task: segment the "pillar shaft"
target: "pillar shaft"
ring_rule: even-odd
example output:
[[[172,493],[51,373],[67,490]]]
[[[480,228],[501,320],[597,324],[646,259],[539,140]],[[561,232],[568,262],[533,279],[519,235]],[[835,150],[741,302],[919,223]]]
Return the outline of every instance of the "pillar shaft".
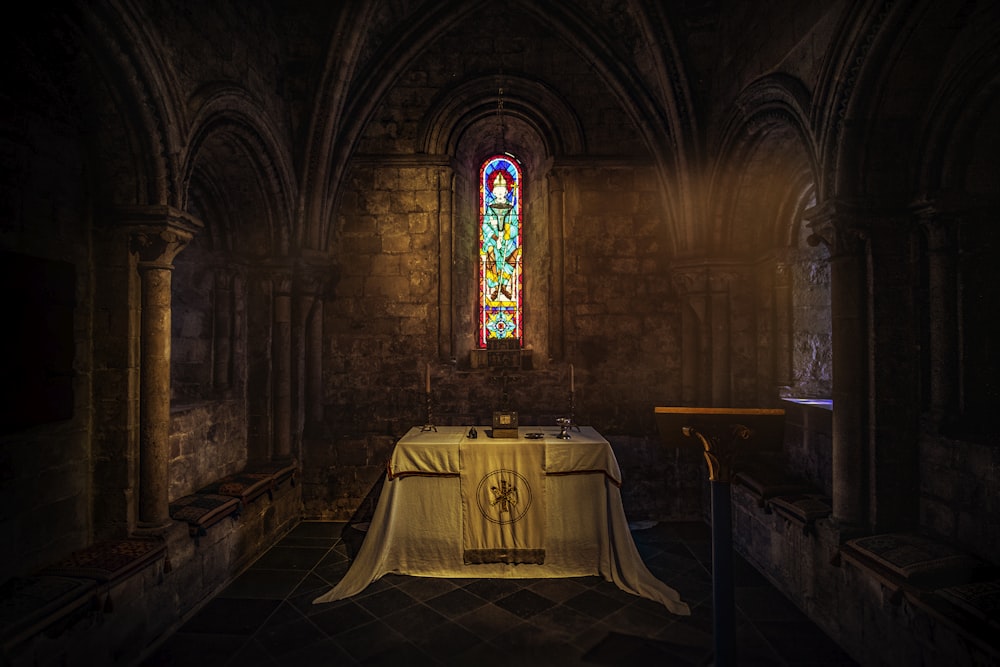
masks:
[[[170,410],[171,290],[171,268],[140,265],[142,300],[140,391],[140,411],[139,522],[147,526],[161,526],[169,523],[169,479],[168,475]]]
[[[292,420],[292,303],[290,291],[291,283],[289,278],[283,277],[276,280],[274,300],[274,313],[272,347],[273,379],[274,441],[273,456],[277,459],[286,459],[291,458]]]
[[[189,242],[201,227],[200,223],[172,209],[156,208],[127,211],[127,222],[131,227],[131,248],[138,256],[137,267],[140,279],[141,300],[139,396],[139,463],[138,526],[143,529],[158,530],[169,526],[169,468],[171,326],[171,282],[174,258]]]
[[[835,520],[847,526],[863,526],[866,520],[867,506],[867,411],[868,407],[867,296],[867,266],[863,233],[858,229],[853,215],[835,202],[828,202],[810,217],[810,226],[814,231],[814,238],[827,244],[831,250],[832,389],[833,406],[832,425],[832,513]]]

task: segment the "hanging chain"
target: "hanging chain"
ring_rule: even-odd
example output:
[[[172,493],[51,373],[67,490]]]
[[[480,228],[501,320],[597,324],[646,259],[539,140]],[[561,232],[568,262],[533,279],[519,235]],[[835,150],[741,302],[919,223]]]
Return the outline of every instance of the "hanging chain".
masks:
[[[499,133],[500,147],[502,150],[506,150],[505,141],[504,103],[503,95],[504,93],[502,78],[498,88],[497,107],[497,121]]]

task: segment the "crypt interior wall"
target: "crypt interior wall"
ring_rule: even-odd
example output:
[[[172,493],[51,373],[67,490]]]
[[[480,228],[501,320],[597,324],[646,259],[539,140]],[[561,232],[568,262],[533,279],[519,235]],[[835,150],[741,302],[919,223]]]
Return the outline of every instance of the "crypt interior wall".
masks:
[[[95,540],[133,533],[139,522],[143,358],[141,281],[132,233],[136,220],[196,218],[202,229],[172,260],[170,364],[167,494],[173,499],[253,460],[288,454],[303,467],[293,503],[296,518],[352,519],[369,511],[393,442],[411,426],[424,422],[423,370],[430,363],[435,417],[441,423],[488,422],[498,388],[474,362],[476,166],[498,143],[497,88],[503,87],[505,142],[526,167],[527,363],[511,395],[525,423],[549,424],[566,411],[569,363],[576,369],[576,416],[608,436],[623,468],[625,509],[632,519],[695,520],[707,514],[704,462],[697,451],[664,448],[653,420],[654,405],[790,406],[784,462],[832,498],[831,539],[794,535],[751,508],[741,520],[735,545],[854,654],[874,650],[866,633],[839,614],[867,594],[830,565],[828,551],[849,534],[921,529],[995,564],[1000,548],[1000,455],[991,418],[997,397],[995,338],[999,124],[997,8],[977,3],[685,3],[627,3],[610,15],[597,5],[517,2],[481,9],[470,3],[366,3],[348,12],[337,3],[204,3],[179,10],[173,1],[134,5],[109,1],[36,9],[3,44],[11,82],[3,88],[2,144],[4,293],[20,333],[18,351],[4,357],[7,391],[51,403],[41,419],[25,424],[23,405],[8,399],[1,442],[0,562],[7,577],[28,573]],[[253,538],[217,561],[200,591],[205,595],[273,539],[281,523],[259,524]],[[835,399],[807,412],[782,398]],[[903,623],[887,608],[866,602],[871,613]]]

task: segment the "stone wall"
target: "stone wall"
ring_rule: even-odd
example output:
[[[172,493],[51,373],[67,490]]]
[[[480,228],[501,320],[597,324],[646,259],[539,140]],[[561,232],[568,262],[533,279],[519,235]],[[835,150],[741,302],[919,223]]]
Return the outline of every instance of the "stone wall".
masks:
[[[5,653],[5,663],[15,667],[38,665],[63,665],[67,667],[88,667],[92,665],[136,665],[156,647],[156,643],[178,628],[263,553],[298,523],[301,510],[300,487],[294,487],[285,482],[270,502],[265,495],[246,506],[238,520],[225,519],[212,527],[196,542],[188,533],[187,525],[175,522],[166,535],[169,565],[163,559],[112,586],[103,599],[103,608],[87,608],[70,616],[68,620],[44,633],[40,633]]]
[[[965,442],[923,434],[920,440],[920,509],[921,525],[982,558],[997,564],[1000,553],[1000,451],[995,442],[987,443]]]
[[[246,406],[240,401],[223,401],[177,407],[172,410],[171,416],[169,468],[170,472],[169,498],[173,500],[193,492],[207,484],[242,469],[248,461],[246,435]]]
[[[451,182],[436,167],[405,167],[390,162],[378,165],[359,163],[351,173],[351,190],[343,199],[336,247],[339,282],[324,308],[324,392],[325,436],[304,441],[304,504],[309,517],[346,519],[365,508],[397,438],[426,419],[423,388],[425,364],[430,363],[436,424],[489,424],[501,392],[490,371],[470,367],[469,354],[461,342],[473,339],[474,319],[454,318],[453,340],[442,340],[439,288],[452,285],[457,312],[474,312],[476,282],[473,234],[463,227],[475,219],[476,204],[457,198],[454,220],[438,218],[439,202],[453,195],[436,189]],[[701,470],[674,469],[680,455],[662,448],[652,416],[656,404],[676,402],[680,392],[678,306],[661,259],[657,186],[651,170],[642,166],[564,170],[566,208],[564,301],[555,304],[544,287],[527,292],[525,342],[532,353],[508,391],[524,425],[555,425],[555,418],[569,412],[568,363],[575,365],[577,421],[593,426],[612,440],[626,479],[624,495],[629,516],[682,519],[697,515]],[[545,286],[562,278],[552,273],[548,243],[525,247],[525,283]],[[544,354],[549,319],[561,316],[566,323],[563,340],[550,346],[565,349],[562,360]],[[455,224],[456,258],[451,267],[439,263],[441,227]],[[526,218],[525,225],[552,225],[543,215]],[[527,173],[536,192],[546,183],[540,175]],[[440,359],[439,348],[456,349],[455,359]]]
[[[2,300],[7,344],[0,358],[0,374],[6,390],[0,423],[0,498],[0,581],[29,571],[89,542],[91,527],[91,423],[94,398],[90,385],[95,374],[91,344],[92,330],[102,330],[104,322],[94,320],[94,293],[91,221],[85,211],[84,162],[78,117],[73,106],[74,88],[65,82],[64,63],[49,37],[26,28],[18,37],[32,43],[32,55],[7,64],[10,74],[4,86],[4,113],[0,123],[3,146],[0,164],[0,252],[4,253]],[[18,271],[16,263],[36,269]],[[33,406],[20,405],[27,395]]]

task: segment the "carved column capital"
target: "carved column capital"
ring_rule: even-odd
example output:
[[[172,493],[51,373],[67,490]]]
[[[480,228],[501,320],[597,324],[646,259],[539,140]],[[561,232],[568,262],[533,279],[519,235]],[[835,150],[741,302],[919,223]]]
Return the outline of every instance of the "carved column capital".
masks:
[[[957,250],[957,234],[961,221],[968,215],[967,211],[956,207],[949,198],[925,198],[914,202],[911,209],[916,218],[918,224],[925,234],[928,242],[928,249],[932,252],[947,252]]]
[[[870,221],[864,214],[864,209],[860,203],[841,200],[827,200],[804,212],[804,216],[808,221],[807,226],[812,230],[806,240],[809,245],[814,246],[822,244],[828,247],[832,256],[860,254],[863,250],[865,241],[870,237]]]
[[[172,269],[173,260],[203,228],[202,223],[192,216],[167,206],[120,208],[114,213],[119,222],[128,229],[130,245],[130,250],[138,256],[140,268],[151,268]]]

